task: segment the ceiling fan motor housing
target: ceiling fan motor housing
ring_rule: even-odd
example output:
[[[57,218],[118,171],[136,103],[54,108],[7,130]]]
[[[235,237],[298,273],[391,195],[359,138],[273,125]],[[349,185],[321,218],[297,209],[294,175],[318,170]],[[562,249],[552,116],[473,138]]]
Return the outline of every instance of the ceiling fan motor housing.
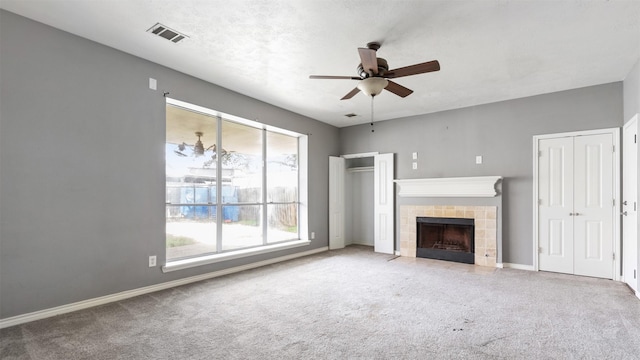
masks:
[[[378,74],[373,76],[382,77],[389,70],[387,61],[383,58],[377,58],[378,72]],[[360,63],[357,68],[357,72],[362,79],[364,79],[370,77],[370,76],[369,72],[365,70],[362,64],[363,63]]]

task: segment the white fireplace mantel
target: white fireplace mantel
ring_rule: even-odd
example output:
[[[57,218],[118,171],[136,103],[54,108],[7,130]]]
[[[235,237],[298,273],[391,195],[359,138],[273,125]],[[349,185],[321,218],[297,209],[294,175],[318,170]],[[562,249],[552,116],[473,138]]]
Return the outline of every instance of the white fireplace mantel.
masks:
[[[496,189],[496,184],[503,178],[500,176],[482,176],[479,177],[432,178],[414,179],[400,179],[394,180],[399,186],[399,191],[398,195],[401,197],[495,197],[498,193]]]

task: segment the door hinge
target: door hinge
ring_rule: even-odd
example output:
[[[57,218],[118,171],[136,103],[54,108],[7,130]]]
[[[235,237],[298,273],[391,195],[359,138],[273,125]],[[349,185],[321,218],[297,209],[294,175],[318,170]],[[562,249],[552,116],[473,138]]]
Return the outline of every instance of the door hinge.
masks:
[[[634,134],[634,143],[637,143],[637,134]]]
[[[538,151],[538,156],[541,157],[542,157],[542,151]]]
[[[542,205],[542,199],[538,199],[538,205]]]
[[[636,279],[636,269],[634,269],[634,279]]]
[[[637,203],[635,202],[634,202],[634,210],[635,212],[637,210],[636,205],[637,207]]]
[[[615,153],[615,145],[614,146],[613,144],[612,149],[613,147],[612,152]]]
[[[614,252],[612,258],[614,261],[616,259],[615,254]]]
[[[538,250],[541,255],[543,252],[542,246],[541,248],[540,246]]]
[[[615,199],[613,199],[612,201],[613,203],[614,208],[615,206]]]

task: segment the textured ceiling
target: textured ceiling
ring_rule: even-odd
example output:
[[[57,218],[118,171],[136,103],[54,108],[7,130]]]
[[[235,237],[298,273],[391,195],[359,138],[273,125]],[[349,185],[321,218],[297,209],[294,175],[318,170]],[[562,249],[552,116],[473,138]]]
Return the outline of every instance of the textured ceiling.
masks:
[[[350,100],[340,101],[341,97],[358,85],[354,80],[310,80],[309,74],[355,76],[359,60],[357,49],[374,40],[383,43],[377,57],[386,58],[391,69],[436,59],[441,63],[441,71],[396,79],[398,83],[415,91],[404,99],[385,91],[375,99],[375,121],[404,117],[623,80],[640,56],[640,0],[558,0],[554,1],[464,0],[453,1],[331,0],[208,0],[131,0],[127,1],[33,0],[0,0],[0,7],[7,10],[152,61],[303,115],[341,127],[370,121],[370,99],[360,93]],[[177,44],[149,34],[146,30],[158,22],[186,34],[190,38]],[[345,118],[347,113],[356,113],[357,117]]]

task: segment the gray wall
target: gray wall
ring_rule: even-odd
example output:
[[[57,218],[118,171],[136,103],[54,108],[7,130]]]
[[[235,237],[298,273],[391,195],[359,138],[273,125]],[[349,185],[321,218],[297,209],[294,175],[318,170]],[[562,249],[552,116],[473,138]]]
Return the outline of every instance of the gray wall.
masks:
[[[349,232],[345,231],[345,242],[350,243],[374,246],[374,228],[372,224],[374,220],[374,181],[373,170],[369,171],[360,171],[352,172],[347,170],[345,177],[347,180],[345,190],[348,194],[345,200],[347,202],[345,214],[346,218],[346,227],[350,228]]]
[[[293,253],[326,246],[328,242],[328,155],[338,153],[339,129],[244,96],[158,65],[29,20],[5,11],[0,12],[0,169],[0,319],[79,301]],[[148,255],[157,255],[159,264],[164,263],[164,175],[165,101],[161,90],[170,91],[170,97],[301,133],[311,133],[309,140],[310,164],[309,231],[316,231],[316,238],[310,246],[220,263],[164,274],[159,269],[147,267]],[[148,89],[148,77],[157,78],[159,92]]]
[[[626,77],[623,83],[624,103],[624,122],[628,121],[631,117],[637,113],[640,113],[640,58]]]
[[[375,132],[371,133],[369,124],[341,128],[341,154],[376,151],[396,154],[395,178],[399,179],[494,175],[505,177],[502,184],[502,241],[502,262],[529,265],[533,264],[532,212],[533,178],[532,137],[536,135],[584,130],[619,127],[623,124],[623,104],[622,83],[619,82],[484,105],[376,123]],[[412,170],[412,152],[418,152],[418,170]],[[482,165],[475,165],[475,155],[482,155],[485,161]],[[399,248],[398,226],[396,226],[396,248]]]

